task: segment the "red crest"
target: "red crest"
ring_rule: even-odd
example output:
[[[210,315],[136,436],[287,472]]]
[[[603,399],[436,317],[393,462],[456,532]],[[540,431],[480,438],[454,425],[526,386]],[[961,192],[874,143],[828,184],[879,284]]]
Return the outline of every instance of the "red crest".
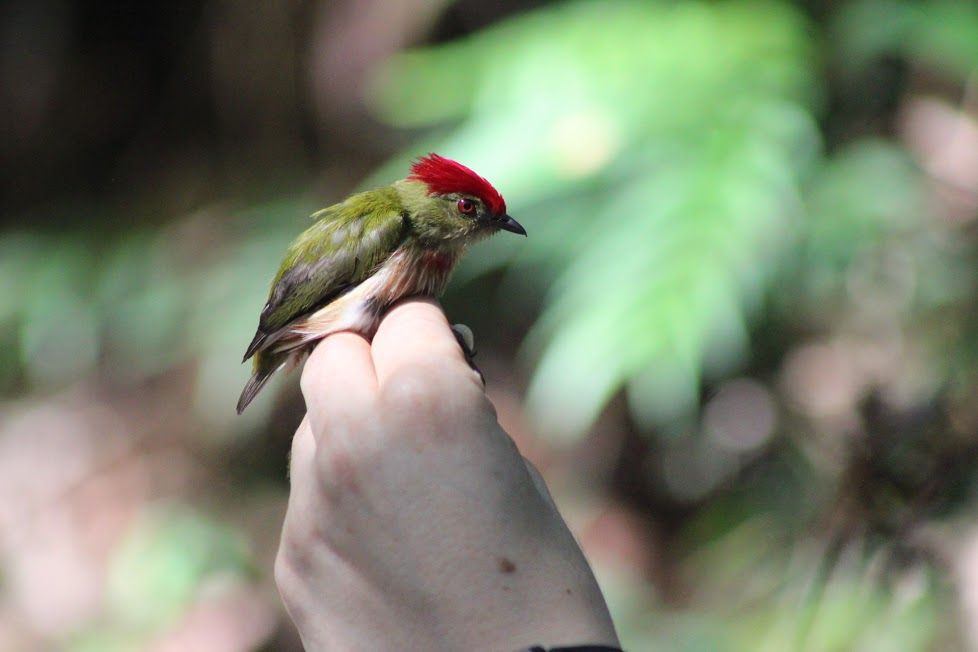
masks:
[[[498,191],[485,179],[469,168],[453,160],[432,153],[427,156],[420,158],[412,165],[409,179],[420,181],[426,184],[430,194],[439,194],[460,193],[478,197],[494,215],[503,215],[506,211],[505,201]]]

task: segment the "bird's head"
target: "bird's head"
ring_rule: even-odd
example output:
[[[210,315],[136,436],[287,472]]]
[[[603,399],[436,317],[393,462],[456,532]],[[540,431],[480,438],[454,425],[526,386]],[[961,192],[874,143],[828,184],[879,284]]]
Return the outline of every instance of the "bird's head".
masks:
[[[507,214],[505,201],[498,191],[485,179],[467,167],[457,162],[432,153],[415,161],[407,178],[397,185],[418,237],[435,242],[450,241],[466,243],[502,230],[526,236],[526,231],[519,223]]]

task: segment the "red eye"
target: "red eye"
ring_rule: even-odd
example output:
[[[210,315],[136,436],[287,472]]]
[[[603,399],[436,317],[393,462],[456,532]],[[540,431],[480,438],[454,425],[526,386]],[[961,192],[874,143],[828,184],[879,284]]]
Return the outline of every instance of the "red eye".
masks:
[[[470,199],[464,197],[459,199],[457,203],[457,207],[459,211],[464,214],[470,214],[474,212],[476,207],[474,202]]]

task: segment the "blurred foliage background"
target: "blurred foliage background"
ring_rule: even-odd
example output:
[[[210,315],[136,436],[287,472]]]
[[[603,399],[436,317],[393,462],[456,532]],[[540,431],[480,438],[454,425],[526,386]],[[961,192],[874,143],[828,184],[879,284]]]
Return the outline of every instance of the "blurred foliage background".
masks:
[[[303,410],[295,375],[280,379],[239,419],[232,408],[248,371],[238,364],[282,251],[315,209],[358,189],[402,177],[411,158],[432,150],[458,158],[492,180],[531,235],[526,241],[499,237],[472,250],[443,301],[451,319],[472,325],[500,420],[546,477],[599,575],[627,650],[978,650],[978,284],[978,3],[952,0],[535,1],[357,0],[181,0],[169,3],[9,0],[0,7],[0,194],[0,650],[298,650],[300,645],[277,600],[270,573],[287,494],[286,452]]]

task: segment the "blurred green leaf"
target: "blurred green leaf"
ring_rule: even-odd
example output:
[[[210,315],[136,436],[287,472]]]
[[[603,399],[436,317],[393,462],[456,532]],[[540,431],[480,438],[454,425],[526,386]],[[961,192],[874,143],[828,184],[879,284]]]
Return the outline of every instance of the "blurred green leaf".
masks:
[[[92,274],[92,252],[85,240],[59,236],[41,257],[27,263],[27,285],[19,296],[20,328],[20,348],[23,365],[31,382],[41,389],[62,387],[82,377],[92,369],[97,358],[99,347],[98,335],[99,317],[91,300],[90,281]]]
[[[133,526],[129,536],[112,559],[109,577],[109,604],[116,621],[138,631],[152,631],[170,622],[186,608],[207,577],[223,573],[242,575],[250,572],[249,558],[243,542],[233,530],[185,507],[174,505],[158,507],[144,514]]]
[[[802,652],[845,652],[850,650],[922,652],[932,649],[940,619],[947,606],[930,573],[921,567],[911,567],[894,574],[893,584],[880,581],[870,563],[850,559],[834,567],[823,585],[810,572],[821,565],[816,551],[804,545],[795,548],[796,559],[787,560],[779,543],[772,541],[767,528],[756,522],[714,542],[706,542],[701,551],[684,565],[685,577],[694,583],[697,593],[686,608],[679,610],[651,605],[640,596],[630,595],[626,603],[617,603],[614,596],[623,590],[623,585],[604,584],[625,649],[671,652],[675,650],[708,650],[712,652],[780,652],[787,649]],[[737,569],[728,568],[731,560],[743,564]]]
[[[531,233],[527,244],[495,241],[485,256],[501,264],[500,248],[512,250],[512,269],[531,268],[542,287],[554,283],[544,314],[530,341],[541,356],[530,391],[531,407],[545,431],[570,437],[585,431],[611,395],[628,385],[634,415],[646,426],[692,409],[700,375],[708,361],[721,369],[734,365],[746,350],[746,310],[756,303],[777,258],[793,240],[799,212],[799,181],[815,158],[819,140],[810,110],[818,91],[811,75],[811,44],[804,20],[786,4],[775,2],[671,3],[585,2],[523,15],[466,40],[396,58],[383,77],[375,97],[381,113],[395,124],[429,124],[451,118],[460,124],[438,138],[437,150],[458,153],[499,184]],[[440,87],[453,88],[446,104],[423,100]],[[472,78],[464,84],[455,83],[463,70]]]
[[[920,173],[904,150],[892,144],[880,141],[865,141],[852,143],[826,161],[811,181],[807,195],[809,214],[796,268],[803,276],[804,296],[816,306],[844,295],[846,278],[853,265],[885,243],[912,236],[924,226],[927,215],[926,199]]]
[[[934,68],[964,81],[978,70],[978,3],[958,0],[862,0],[844,4],[834,17],[831,33],[845,64],[859,68],[882,56],[899,54],[929,64]]]

